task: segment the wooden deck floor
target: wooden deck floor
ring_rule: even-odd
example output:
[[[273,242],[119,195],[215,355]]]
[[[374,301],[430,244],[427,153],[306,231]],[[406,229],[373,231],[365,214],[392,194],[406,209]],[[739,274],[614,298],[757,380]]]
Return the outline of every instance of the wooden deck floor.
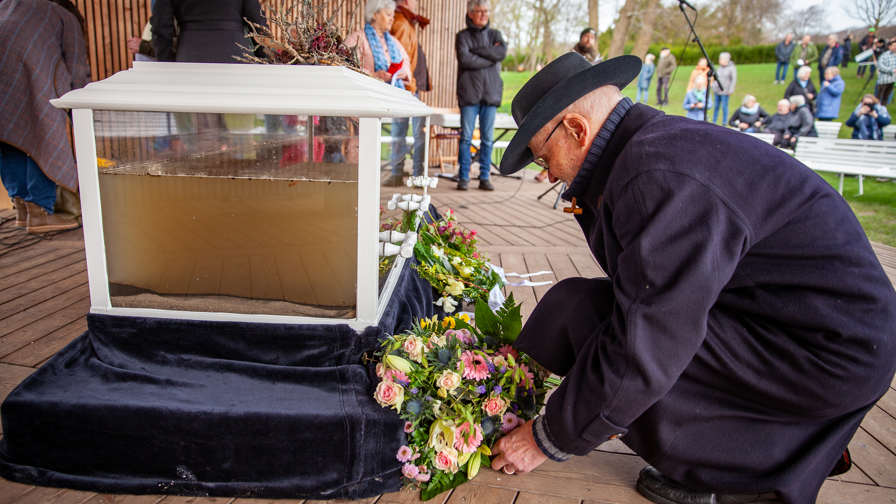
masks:
[[[61,348],[85,330],[89,304],[83,238],[78,230],[16,250],[3,247],[26,237],[23,231],[12,230],[10,221],[0,228],[0,375],[0,399]],[[492,177],[497,190],[491,194],[473,189],[465,194],[454,190],[454,185],[446,180],[431,193],[440,210],[450,207],[457,211],[461,224],[478,231],[481,248],[488,251],[491,261],[519,274],[550,269],[553,273],[532,280],[558,280],[575,276],[597,277],[602,275],[572,217],[552,208],[556,192],[537,202],[536,197],[551,186],[533,182],[533,172],[527,172],[525,181]],[[644,462],[618,441],[606,443],[587,457],[577,457],[563,464],[547,462],[530,475],[509,476],[486,469],[469,484],[438,497],[433,502],[455,504],[486,503],[515,504],[553,503],[562,504],[587,503],[646,504],[633,487]],[[826,504],[896,502],[896,389],[891,388],[866,418],[850,446],[855,464],[849,473],[824,483],[818,502]],[[99,495],[87,492],[21,485],[0,479],[0,503],[33,504],[156,504],[260,504],[271,501],[247,499]],[[530,288],[510,287],[527,315],[550,286]],[[889,276],[896,284],[896,248],[872,244]],[[396,504],[420,502],[416,493],[400,492],[362,501],[371,504]],[[13,217],[10,210],[0,210],[0,217]],[[394,191],[383,189],[384,200]],[[302,501],[283,500],[290,504]]]

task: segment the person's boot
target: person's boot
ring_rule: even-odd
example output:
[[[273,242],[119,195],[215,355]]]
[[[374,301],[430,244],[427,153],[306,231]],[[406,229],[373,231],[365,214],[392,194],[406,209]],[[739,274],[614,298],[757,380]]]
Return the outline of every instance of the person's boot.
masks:
[[[468,181],[466,180],[460,179],[458,182],[457,186],[457,190],[463,191],[467,191],[468,189]]]
[[[706,492],[691,490],[664,475],[659,471],[651,466],[647,466],[640,471],[636,487],[637,491],[649,501],[659,504],[740,504],[755,503],[769,504],[781,502],[774,493],[746,495],[735,495]]]
[[[25,202],[27,209],[27,222],[26,229],[29,234],[39,234],[56,231],[60,231],[74,229],[80,225],[76,220],[63,218],[54,214],[50,214],[38,205],[30,202]]]
[[[479,189],[481,190],[490,191],[494,191],[495,189],[488,179],[481,179],[479,183]]]
[[[399,174],[397,175],[391,175],[382,182],[382,186],[387,187],[400,187],[405,185],[405,180],[403,174]]]
[[[15,226],[18,227],[25,228],[27,225],[27,211],[26,202],[22,198],[16,197],[14,200],[14,206],[16,211],[16,215]]]

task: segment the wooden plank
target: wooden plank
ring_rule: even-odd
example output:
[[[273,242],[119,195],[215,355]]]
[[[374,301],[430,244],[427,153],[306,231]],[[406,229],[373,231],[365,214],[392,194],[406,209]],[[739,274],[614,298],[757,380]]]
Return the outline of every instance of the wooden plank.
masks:
[[[60,281],[39,288],[27,294],[11,300],[0,305],[0,320],[11,317],[37,305],[42,304],[58,295],[78,288],[87,284],[87,275],[86,271],[82,271]]]
[[[551,266],[546,256],[542,254],[525,254],[524,257],[528,271],[530,272],[551,271]],[[529,278],[530,281],[535,282],[551,281],[551,284],[536,286],[533,289],[536,299],[540,301],[542,297],[551,287],[557,283],[557,277],[552,273],[550,274],[545,274]]]
[[[875,405],[867,414],[861,425],[863,429],[892,453],[896,454],[896,419],[879,407]]]
[[[563,478],[579,480],[588,482],[597,481],[608,484],[629,485],[634,486],[641,469],[647,465],[640,457],[618,453],[595,451],[584,457],[572,457],[569,461],[562,463],[547,461],[537,468],[534,473]]]
[[[828,479],[823,485],[818,495],[817,504],[839,504],[850,503],[873,504],[882,504],[886,503],[891,504],[896,502],[896,490],[890,488],[886,488],[845,482],[835,482]]]
[[[17,251],[13,254],[8,255],[0,258],[0,271],[3,271],[4,275],[0,286],[6,287],[14,284],[7,283],[6,277],[24,271],[46,264],[63,257],[72,255],[78,252],[67,248],[46,248],[38,252],[32,248],[28,248]],[[80,255],[83,259],[83,250]]]
[[[454,489],[446,503],[447,504],[487,503],[492,504],[513,504],[517,493],[515,490],[511,489],[467,484]]]
[[[39,502],[35,500],[35,504],[80,504],[96,495],[95,493],[74,490],[62,489],[55,489],[59,491],[48,498],[47,498]],[[16,504],[21,504],[23,503],[16,502]]]
[[[537,494],[526,492],[520,492],[514,504],[580,504],[580,499],[576,498],[563,497],[548,495]]]
[[[0,355],[6,355],[63,327],[75,321],[84,319],[89,310],[89,298],[85,296],[76,302],[55,312],[40,318],[22,328],[7,335],[0,340]]]
[[[884,395],[881,399],[878,400],[877,405],[879,407],[885,411],[891,416],[896,417],[896,390],[890,388]],[[896,378],[894,378],[894,382],[896,382]]]
[[[416,504],[424,502],[420,498],[420,491],[412,489],[403,489],[397,492],[382,494],[376,502],[376,504]],[[451,496],[451,491],[440,494],[428,502],[435,504],[443,504]],[[307,504],[317,504],[316,501],[308,501]]]
[[[45,267],[37,268],[14,275],[20,279],[27,277],[22,274],[28,273],[40,275],[36,278],[32,278],[25,282],[21,282],[5,289],[0,290],[0,305],[19,298],[31,293],[45,286],[52,285],[67,279],[79,273],[86,273],[86,263],[81,259],[76,259],[69,264],[65,265],[54,264],[53,266],[43,265],[47,267],[45,271],[41,271]],[[70,259],[70,256],[62,258],[63,259]]]
[[[644,504],[644,500],[634,489],[634,485],[615,482],[605,482],[595,479],[586,481],[536,471],[528,474],[510,476],[488,469],[483,469],[470,484],[516,490],[522,492],[581,499],[595,502],[619,504]]]
[[[888,450],[864,430],[860,428],[848,446],[855,465],[857,466],[879,486],[891,488],[896,488],[896,456]]]
[[[234,499],[229,497],[214,497],[168,496],[161,500],[158,504],[230,504]]]
[[[309,504],[313,504],[315,501],[296,500],[288,499],[260,499],[240,498],[232,500],[232,504],[302,504],[309,501]]]
[[[20,366],[0,363],[0,402],[6,398],[10,392],[34,371],[34,369]],[[5,502],[1,497],[0,502]]]
[[[0,479],[0,502],[9,502],[36,488],[36,487],[17,483],[3,479]]]
[[[98,494],[84,502],[84,504],[156,504],[165,497],[164,496],[156,495],[139,495],[141,496],[128,495],[102,494]]]
[[[578,254],[569,254],[570,259],[576,267],[579,273],[579,276],[586,278],[598,278],[607,276],[601,269],[592,255]]]
[[[60,328],[8,355],[2,357],[2,362],[23,366],[35,367],[54,355],[73,340],[87,330],[86,317],[82,317]]]
[[[554,275],[558,282],[568,278],[580,277],[578,271],[572,262],[568,254],[548,254],[547,258],[552,270],[554,271]]]
[[[522,303],[521,313],[522,311],[524,322],[532,312],[537,301],[532,287],[511,287],[509,285],[506,289],[508,293],[513,293],[514,298],[517,303]],[[527,273],[524,257],[520,254],[501,254],[502,267],[508,272],[513,272],[521,274]]]
[[[33,489],[18,497],[8,502],[11,504],[43,504],[57,501],[59,497],[69,492],[69,491],[65,489],[46,487],[34,487]]]

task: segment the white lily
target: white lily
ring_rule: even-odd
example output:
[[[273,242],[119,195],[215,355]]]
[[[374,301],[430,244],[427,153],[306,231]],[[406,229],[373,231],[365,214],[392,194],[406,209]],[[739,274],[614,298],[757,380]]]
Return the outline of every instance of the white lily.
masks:
[[[450,297],[444,297],[444,296],[434,303],[434,304],[443,308],[446,313],[453,313],[458,305],[458,301],[456,301]]]
[[[443,249],[435,245],[431,245],[431,249],[434,256],[438,258],[442,258],[446,257],[446,255]]]

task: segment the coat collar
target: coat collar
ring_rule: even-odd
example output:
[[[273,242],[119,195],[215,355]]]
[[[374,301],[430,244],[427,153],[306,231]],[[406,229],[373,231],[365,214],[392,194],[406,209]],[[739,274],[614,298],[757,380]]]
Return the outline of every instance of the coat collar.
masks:
[[[612,122],[609,117],[596,137],[582,167],[569,187],[562,197],[569,202],[574,196],[582,207],[590,201],[587,196],[602,196],[606,188],[611,172],[616,160],[631,138],[648,123],[666,114],[643,104],[632,104],[630,99],[624,98],[610,115],[618,114],[618,119]]]

